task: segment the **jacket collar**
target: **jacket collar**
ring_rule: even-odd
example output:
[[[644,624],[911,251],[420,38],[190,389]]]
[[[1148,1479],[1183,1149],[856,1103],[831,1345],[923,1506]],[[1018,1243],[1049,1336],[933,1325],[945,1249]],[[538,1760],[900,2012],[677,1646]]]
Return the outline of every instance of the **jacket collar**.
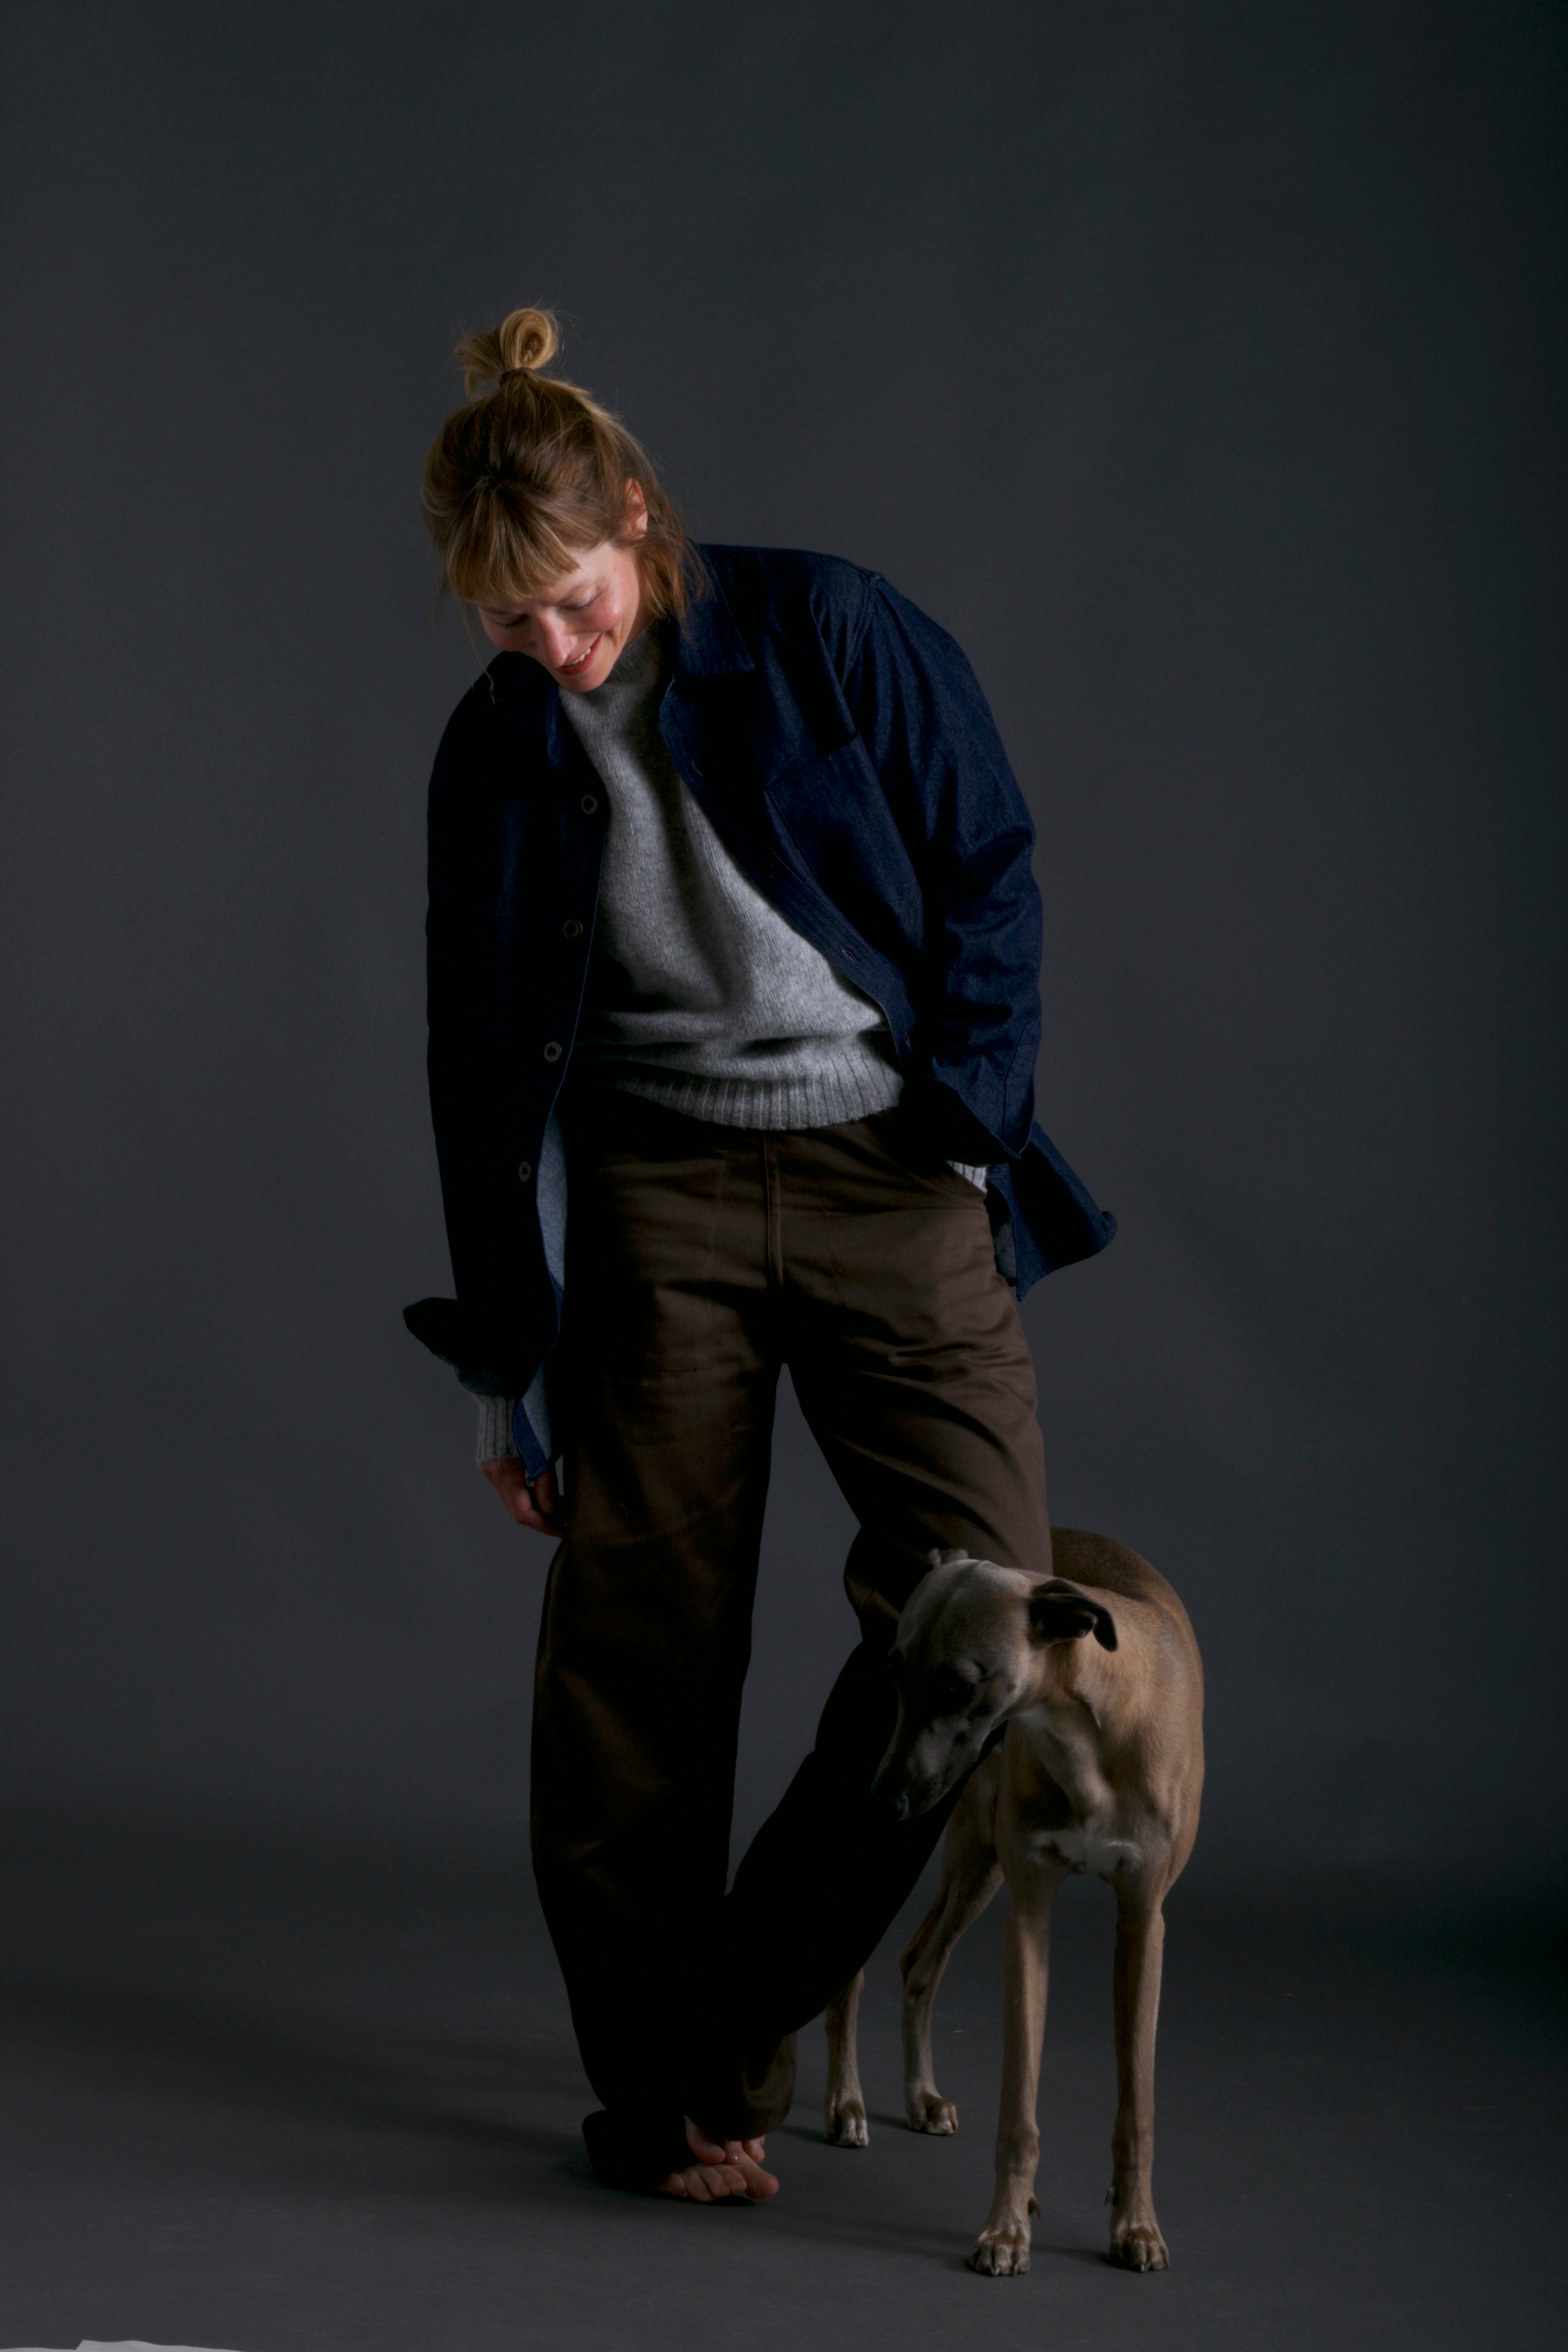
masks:
[[[752,672],[756,668],[727,602],[714,569],[703,550],[697,551],[702,574],[702,588],[679,626],[673,677],[678,681]],[[521,695],[523,710],[531,702],[537,711],[541,701],[546,758],[557,769],[568,761],[571,738],[562,715],[560,688],[522,655],[497,655],[489,667],[491,677],[508,698]]]
[[[697,596],[679,625],[674,675],[681,678],[748,672],[755,667],[731,614],[716,572],[703,549],[697,551],[703,576],[703,592]]]

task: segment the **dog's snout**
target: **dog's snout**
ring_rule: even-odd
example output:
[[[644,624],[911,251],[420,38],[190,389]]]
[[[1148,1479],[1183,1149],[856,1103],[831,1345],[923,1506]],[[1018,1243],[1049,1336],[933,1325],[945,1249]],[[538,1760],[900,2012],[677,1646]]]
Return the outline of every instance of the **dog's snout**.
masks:
[[[872,1781],[869,1792],[871,1803],[896,1822],[902,1822],[910,1817],[910,1804],[905,1774],[890,1751],[884,1759]]]
[[[895,1822],[906,1822],[927,1812],[939,1802],[968,1764],[961,1749],[929,1724],[910,1723],[906,1710],[901,1709],[900,1721],[871,1784],[871,1801]]]
[[[902,1823],[916,1819],[938,1802],[945,1791],[942,1783],[921,1774],[909,1759],[885,1764],[873,1781],[870,1793],[873,1801],[892,1822]]]

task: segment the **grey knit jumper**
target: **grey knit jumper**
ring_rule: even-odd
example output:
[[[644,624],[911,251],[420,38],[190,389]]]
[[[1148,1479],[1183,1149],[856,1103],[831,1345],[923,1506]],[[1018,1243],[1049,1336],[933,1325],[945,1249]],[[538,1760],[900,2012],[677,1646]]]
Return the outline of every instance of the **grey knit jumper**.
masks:
[[[574,1052],[609,1083],[688,1116],[729,1126],[799,1130],[860,1119],[891,1107],[901,1087],[883,1013],[777,913],[738,868],[676,768],[657,723],[668,656],[663,633],[650,626],[624,651],[607,681],[594,691],[562,697],[563,710],[605,785],[609,809],[587,1002]]]
[[[893,1107],[903,1088],[884,1014],[772,907],[738,868],[676,768],[657,723],[670,650],[663,632],[651,626],[627,646],[601,688],[562,697],[562,708],[605,789],[608,814],[587,997],[573,1055],[607,1083],[688,1116],[726,1126],[795,1131],[858,1120]],[[479,1399],[479,1459],[511,1456],[510,1400]],[[984,1168],[959,1170],[984,1191]]]

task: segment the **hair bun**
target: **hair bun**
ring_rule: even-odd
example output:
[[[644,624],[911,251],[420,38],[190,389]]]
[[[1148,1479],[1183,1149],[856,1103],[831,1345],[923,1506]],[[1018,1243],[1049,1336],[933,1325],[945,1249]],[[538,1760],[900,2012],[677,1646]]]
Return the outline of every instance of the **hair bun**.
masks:
[[[465,337],[454,353],[463,372],[466,388],[471,400],[493,389],[510,371],[541,369],[559,350],[562,342],[556,320],[551,312],[527,306],[510,312],[496,329]]]
[[[525,307],[510,313],[496,332],[496,339],[508,368],[538,368],[545,364],[560,349],[561,338],[555,319],[549,311]]]

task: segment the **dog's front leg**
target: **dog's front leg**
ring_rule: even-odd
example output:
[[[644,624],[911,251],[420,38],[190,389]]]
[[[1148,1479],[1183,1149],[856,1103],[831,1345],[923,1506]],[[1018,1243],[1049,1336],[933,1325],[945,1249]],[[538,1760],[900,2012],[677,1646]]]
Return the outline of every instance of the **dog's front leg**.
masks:
[[[825,2015],[828,2061],[827,2081],[824,2105],[825,2134],[831,2145],[864,2148],[868,2143],[868,2117],[858,2068],[858,2007],[864,1982],[864,1969],[858,1973],[829,2005]]]
[[[1005,1931],[1003,2078],[995,2156],[995,2185],[991,2212],[968,2260],[973,2270],[995,2276],[1019,2275],[1030,2268],[1030,2217],[1037,2209],[1033,2194],[1040,2145],[1036,2113],[1047,1994],[1050,1917],[1055,1891],[1065,1872],[1057,1866],[1017,1853],[1004,1855],[1012,1906]]]
[[[1119,1885],[1114,1973],[1115,2031],[1119,2098],[1113,2137],[1112,2215],[1109,2255],[1111,2263],[1145,2273],[1168,2268],[1168,2252],[1156,2220],[1152,2193],[1154,2051],[1163,1961],[1163,1927],[1161,1889]]]
[[[939,1894],[900,1958],[904,1992],[902,2017],[906,2112],[911,2130],[939,2136],[952,2134],[958,2128],[957,2107],[941,2095],[934,2079],[931,2026],[936,1994],[953,1946],[992,1899],[1003,1881],[994,1849],[994,1817],[1001,1759],[994,1756],[984,1761],[968,1784],[944,1835],[942,1880]]]

